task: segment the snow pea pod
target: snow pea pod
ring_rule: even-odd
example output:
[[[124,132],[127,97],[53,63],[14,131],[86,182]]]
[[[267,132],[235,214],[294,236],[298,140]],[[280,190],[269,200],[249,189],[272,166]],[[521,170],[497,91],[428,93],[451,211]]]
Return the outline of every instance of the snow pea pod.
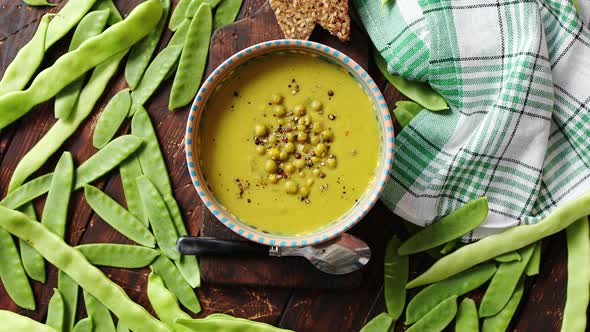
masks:
[[[408,125],[413,118],[421,111],[425,108],[424,107],[412,101],[396,101],[396,107],[393,111],[399,125],[403,128]]]
[[[40,223],[30,219],[25,215],[17,211],[0,206],[0,215],[4,216],[0,220],[0,226],[12,234],[27,241],[50,263],[67,274],[79,285],[102,303],[120,319],[124,321],[132,330],[140,331],[171,332],[165,325],[154,318],[142,307],[131,300],[122,288],[114,283],[97,268],[88,262],[82,254],[65,243],[61,238],[50,231]]]
[[[136,154],[133,154],[120,164],[119,169],[127,207],[130,212],[146,226],[149,226],[149,222],[145,214],[137,186],[136,179],[143,174]]]
[[[120,91],[115,95],[111,99],[107,104],[97,120],[93,135],[93,145],[99,149],[105,146],[113,138],[128,114],[131,106],[131,97],[129,88]]]
[[[505,263],[515,261],[519,261],[521,260],[521,256],[520,255],[517,251],[513,251],[513,252],[506,253],[498,256],[494,258],[494,260],[501,263]]]
[[[147,295],[151,305],[159,319],[170,327],[174,326],[174,321],[179,318],[190,319],[190,316],[180,308],[176,296],[171,291],[166,288],[162,279],[156,272],[152,270],[148,277],[147,291]]]
[[[160,0],[162,5],[163,11],[162,15],[154,30],[132,47],[129,54],[125,68],[125,78],[130,88],[134,90],[137,86],[146,69],[159,42],[167,20],[170,7],[170,0]]]
[[[453,240],[448,242],[440,249],[440,253],[441,255],[445,255],[447,254],[453,250],[460,244],[460,240]]]
[[[384,264],[384,296],[388,314],[395,320],[399,318],[405,306],[406,296],[405,286],[408,280],[409,260],[408,256],[400,256],[397,252],[401,242],[395,235],[387,244],[385,253]]]
[[[242,4],[243,0],[222,0],[217,8],[216,8],[213,20],[213,31],[221,27],[229,24],[235,21],[236,18],[240,11]]]
[[[460,296],[483,285],[487,281],[496,273],[496,266],[492,263],[484,263],[463,272],[448,279],[440,281],[425,288],[421,291],[411,300],[406,309],[406,324],[410,324],[417,321],[439,304],[446,299],[452,296]]]
[[[502,310],[502,309],[510,299],[520,279],[533,252],[534,246],[528,246],[520,251],[521,261],[515,261],[501,264],[491,281],[481,301],[479,309],[479,317],[489,317],[495,315]]]
[[[448,105],[442,96],[431,87],[428,83],[415,81],[406,80],[400,76],[391,74],[387,69],[387,64],[377,50],[373,49],[373,58],[377,67],[384,77],[401,93],[410,99],[421,105],[425,108],[431,111],[439,111],[448,109]]]
[[[133,241],[144,246],[152,248],[155,246],[155,240],[153,236],[146,226],[129,212],[110,197],[95,187],[90,185],[84,185],[84,191],[86,200],[92,209],[106,222],[118,231]]]
[[[464,235],[481,224],[488,214],[488,204],[487,197],[484,196],[470,201],[461,207],[442,218],[438,221],[426,227],[412,236],[399,247],[399,255],[409,255],[439,246],[456,239]]]
[[[535,248],[531,257],[525,270],[525,274],[528,276],[532,276],[538,274],[539,274],[541,255],[542,245],[542,241],[540,240],[535,244]]]
[[[107,20],[110,15],[110,11],[106,9],[104,10],[89,12],[79,23],[74,32],[68,51],[72,51],[79,47],[82,43],[88,39],[98,35],[104,30]],[[85,80],[86,76],[84,73],[83,75],[73,82],[68,85],[55,96],[54,113],[56,118],[60,119],[64,119],[68,118],[75,106]]]
[[[124,322],[118,321],[117,326],[116,332],[128,332],[130,331],[127,327]]]
[[[455,327],[455,332],[479,332],[479,319],[475,302],[469,298],[464,298],[459,307],[456,318]]]
[[[164,281],[166,288],[173,292],[181,303],[189,310],[196,314],[201,311],[201,306],[195,293],[188,283],[184,279],[174,264],[164,255],[159,255],[152,263],[151,267]]]
[[[508,302],[500,312],[494,316],[490,317],[484,319],[482,326],[482,332],[501,332],[506,331],[513,316],[519,304],[523,294],[524,286],[524,278],[522,278],[519,283]]]
[[[35,310],[36,306],[32,289],[24,269],[18,252],[12,236],[4,230],[0,228],[0,263],[0,278],[6,291],[11,299],[20,307],[31,310]]]
[[[107,307],[94,297],[88,291],[84,290],[83,295],[85,306],[89,317],[92,317],[93,323],[93,330],[96,332],[114,332],[116,329],[111,315]]]
[[[168,28],[172,31],[176,31],[183,21],[185,19],[186,13],[192,1],[193,0],[180,0],[177,4],[171,16],[168,24]]]
[[[202,4],[208,4],[212,11],[219,4],[221,0],[193,0],[188,7],[186,12],[185,17],[191,19],[195,16],[199,8]]]
[[[186,18],[180,23],[180,24],[171,38],[168,43],[167,47],[176,46],[180,46],[184,45],[185,40],[188,33],[188,29],[190,25],[191,21],[190,19]]]
[[[586,331],[586,324],[587,310],[589,302],[590,287],[590,236],[588,218],[585,217],[566,228],[566,233],[568,253],[568,259],[567,266],[568,270],[567,277],[567,288],[566,299],[561,328],[561,332],[581,332]]]
[[[385,332],[390,331],[393,324],[394,324],[394,320],[391,316],[386,313],[381,313],[372,319],[366,324],[362,328],[359,332]]]
[[[57,287],[62,297],[64,304],[64,331],[68,332],[72,330],[74,326],[78,299],[78,290],[79,286],[66,274],[63,271],[59,270],[57,280]]]
[[[193,331],[197,332],[201,331],[214,332],[288,332],[292,330],[281,329],[265,323],[253,321],[245,319],[232,317],[227,315],[217,314],[212,314],[205,318],[201,319],[177,319],[174,325],[174,330],[180,332],[188,332]]]
[[[76,323],[73,329],[73,332],[93,332],[94,330],[94,326],[93,321],[91,317],[87,317],[83,319],[82,319]]]
[[[136,179],[143,206],[149,221],[159,247],[165,255],[173,259],[179,259],[180,255],[176,249],[176,242],[178,238],[172,219],[162,198],[156,187],[147,177],[142,175]]]
[[[12,91],[18,91],[25,87],[28,82],[34,74],[41,63],[45,53],[45,45],[48,28],[52,15],[45,15],[41,20],[34,35],[28,43],[19,50],[12,62],[8,65],[0,82],[0,96]]]
[[[34,106],[54,96],[66,86],[86,72],[111,57],[121,52],[125,51],[153,29],[162,12],[161,5],[158,0],[149,0],[139,5],[122,21],[105,30],[103,33],[84,42],[77,49],[62,56],[50,67],[38,74],[27,90],[12,92],[0,97],[0,130],[24,115]]]
[[[64,152],[57,164],[53,174],[42,216],[41,221],[47,228],[62,238],[65,237],[67,218],[68,207],[74,180],[74,165],[72,157],[69,152]]]
[[[6,310],[0,310],[0,320],[4,327],[9,327],[11,332],[28,332],[32,331],[39,332],[57,332],[56,330],[44,324],[38,322],[28,317]]]
[[[51,3],[46,0],[22,0],[29,6],[55,6],[56,4]]]
[[[50,326],[58,331],[64,331],[64,302],[60,292],[54,288],[54,293],[51,298],[48,305],[46,321],[46,325]]]
[[[76,1],[68,1],[56,15],[48,27],[47,38],[45,45],[45,50],[46,50],[63,37],[73,28],[77,25],[87,12],[91,10],[92,6],[96,3],[96,0],[80,0]]]
[[[416,323],[406,330],[406,332],[416,332],[420,331],[429,332],[441,331],[452,321],[456,314],[457,310],[457,296],[453,296],[440,303],[423,317]]]
[[[168,107],[170,111],[186,105],[192,101],[200,85],[205,68],[210,43],[212,28],[212,18],[211,7],[207,4],[202,4],[193,18],[189,27],[172,87]]]
[[[135,245],[130,245],[106,243],[98,243],[94,244],[85,244],[74,247],[83,254],[91,264],[96,265],[124,268],[140,268],[148,265],[159,255],[159,251],[153,249]]]
[[[42,257],[25,241],[19,240],[20,253],[23,266],[27,274],[32,279],[40,282],[45,283],[46,278],[45,263]],[[26,214],[30,218],[34,220],[38,220],[35,210],[31,202],[20,208],[20,211]]]
[[[121,21],[123,18],[115,4],[114,4],[112,0],[98,0],[95,5],[94,8],[96,10],[108,9],[110,11],[111,15],[109,16],[108,23],[109,25],[113,25]]]

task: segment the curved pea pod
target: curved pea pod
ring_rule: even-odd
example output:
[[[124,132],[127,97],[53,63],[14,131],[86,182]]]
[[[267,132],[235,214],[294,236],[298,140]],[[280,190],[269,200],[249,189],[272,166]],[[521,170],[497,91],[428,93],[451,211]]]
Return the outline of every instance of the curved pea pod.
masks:
[[[78,290],[79,286],[66,274],[63,271],[59,270],[57,280],[57,287],[62,297],[64,304],[64,331],[71,331],[74,326],[77,306],[78,298]]]
[[[440,303],[425,315],[417,322],[405,331],[408,332],[415,332],[422,331],[427,332],[443,331],[446,326],[454,319],[457,311],[457,296],[453,296],[448,298]]]
[[[149,274],[147,288],[147,295],[150,302],[159,319],[169,326],[173,326],[175,320],[180,318],[191,319],[189,315],[180,308],[176,296],[166,288],[162,279],[156,272],[153,271]]]
[[[427,250],[457,239],[480,225],[487,216],[488,212],[488,204],[487,197],[484,196],[473,200],[447,215],[438,221],[426,227],[412,236],[399,247],[399,255],[408,255]]]
[[[243,0],[222,0],[219,5],[216,9],[213,19],[213,31],[221,27],[229,24],[234,22],[242,6]]]
[[[131,106],[131,97],[129,89],[124,89],[112,97],[97,120],[93,135],[93,145],[99,149],[105,146],[113,138],[128,114]]]
[[[0,130],[26,114],[32,107],[53,97],[66,86],[74,81],[84,73],[118,53],[125,51],[152,30],[160,16],[162,11],[161,5],[158,0],[149,0],[137,6],[126,19],[105,30],[103,33],[84,42],[77,49],[62,56],[50,67],[38,74],[27,90],[8,93],[0,97]]]
[[[74,178],[74,165],[72,155],[68,152],[64,152],[57,164],[53,174],[42,216],[41,221],[47,228],[59,236],[64,238],[66,230],[67,216],[68,209]]]
[[[135,89],[144,73],[160,40],[164,28],[167,20],[170,7],[170,0],[160,0],[163,8],[163,13],[159,21],[154,30],[131,48],[125,68],[125,78],[130,88]]]
[[[588,218],[586,216],[570,226],[566,229],[566,234],[568,254],[567,269],[567,282],[566,299],[561,330],[563,332],[580,332],[587,331],[586,324],[587,310],[589,302],[590,287],[590,234],[588,222]]]
[[[115,331],[115,326],[111,315],[108,308],[96,298],[91,294],[88,291],[84,290],[83,295],[85,305],[88,316],[93,318],[93,327],[94,331],[99,332],[111,332]]]
[[[181,332],[197,331],[218,332],[287,332],[292,330],[281,329],[268,324],[224,315],[211,315],[202,319],[177,319],[174,325],[174,330]]]
[[[481,301],[479,309],[479,317],[488,317],[499,313],[509,300],[520,279],[533,252],[534,246],[528,246],[520,251],[521,261],[515,261],[501,264],[491,281]]]
[[[471,267],[505,253],[522,248],[541,239],[561,231],[583,216],[590,215],[590,194],[584,194],[579,197],[556,208],[543,220],[536,224],[513,227],[500,233],[488,236],[476,242],[464,246],[452,253],[441,258],[424,273],[408,283],[407,288],[411,288],[439,281],[447,278]]]
[[[515,312],[519,304],[523,294],[524,288],[524,278],[520,280],[518,285],[511,296],[509,301],[499,313],[491,317],[485,318],[482,325],[482,332],[501,332],[506,331]]]
[[[410,99],[421,105],[425,108],[431,111],[439,111],[448,109],[448,105],[442,96],[426,83],[422,82],[406,80],[400,76],[389,73],[387,69],[387,64],[377,50],[373,49],[373,58],[379,70],[386,79],[401,93]]]
[[[397,121],[402,128],[408,125],[411,120],[421,111],[425,108],[422,106],[412,101],[397,101],[396,104],[396,108],[392,111],[396,117]]]
[[[408,279],[409,261],[408,256],[401,256],[397,254],[398,249],[401,242],[395,235],[387,244],[385,253],[384,264],[384,297],[388,313],[395,321],[399,318],[404,308],[406,299],[406,294],[405,287]]]
[[[359,332],[385,332],[390,331],[394,323],[394,319],[386,313],[381,313],[372,319],[366,324],[362,328]]]
[[[152,263],[152,268],[164,281],[166,288],[170,290],[186,308],[196,314],[201,311],[201,306],[195,293],[188,283],[184,279],[174,264],[164,255],[159,255]]]
[[[3,229],[0,229],[0,263],[0,278],[6,291],[12,300],[19,306],[26,309],[33,310],[36,308],[35,301],[32,289],[24,270],[20,257],[13,239],[11,235]]]
[[[48,28],[52,15],[45,15],[40,21],[38,28],[30,41],[19,50],[12,62],[8,65],[0,82],[0,96],[12,91],[18,91],[25,87],[29,80],[33,76],[43,59],[45,52],[45,45]]]
[[[525,274],[528,276],[532,276],[538,274],[539,274],[541,255],[542,245],[542,241],[540,240],[535,244],[535,248],[525,270]]]
[[[49,26],[47,34],[47,39],[45,45],[45,50],[46,50],[67,34],[71,29],[75,27],[86,14],[93,6],[97,0],[80,0],[78,1],[68,1],[55,16]]]
[[[86,200],[93,210],[106,222],[118,231],[136,243],[152,248],[155,246],[155,240],[153,236],[145,225],[114,200],[97,188],[90,185],[85,185],[84,188]]]
[[[6,197],[0,201],[1,205],[9,208],[14,209],[18,208],[36,198],[46,193],[49,189],[52,181],[53,173],[49,173],[41,176],[30,181],[12,191],[8,193]]]
[[[143,174],[136,154],[133,154],[120,164],[119,169],[127,207],[130,213],[131,213],[136,217],[147,227],[150,225],[145,214],[137,186],[136,179]]]
[[[56,289],[54,289],[54,293],[51,298],[49,302],[47,312],[46,325],[50,326],[58,331],[64,331],[64,302],[60,292]]]
[[[416,295],[409,303],[406,309],[406,324],[410,324],[415,322],[425,315],[446,299],[453,296],[457,297],[467,293],[481,286],[493,276],[497,269],[493,263],[484,263],[463,272],[450,278],[431,285],[425,288]]]
[[[190,24],[172,87],[168,106],[170,111],[186,105],[192,101],[200,85],[207,60],[212,29],[212,18],[211,7],[207,4],[202,4],[193,18]]]
[[[10,327],[10,331],[21,331],[50,332],[58,332],[51,327],[44,324],[38,322],[28,317],[20,315],[11,311],[5,310],[0,310],[0,320],[2,323],[3,327]]]
[[[187,10],[191,4],[192,0],[180,0],[176,5],[176,6],[173,11],[168,24],[168,28],[172,31],[176,31],[185,18]]]
[[[55,6],[55,4],[51,3],[46,0],[22,0],[29,6]]]
[[[79,251],[94,265],[108,266],[122,268],[140,268],[148,265],[159,255],[158,251],[153,249],[134,245],[130,245],[106,243],[99,243],[95,244],[85,244],[74,247]]]
[[[475,302],[469,298],[464,298],[459,307],[456,318],[455,327],[455,332],[479,332],[479,319]]]
[[[104,29],[110,14],[109,10],[105,9],[104,10],[94,11],[89,13],[80,21],[73,34],[68,51],[72,51],[79,47],[83,42],[92,37],[99,35]],[[67,119],[75,107],[84,82],[86,74],[82,76],[67,86],[56,95],[54,106],[54,113],[56,118],[61,119]]]
[[[520,261],[521,259],[521,257],[519,253],[515,251],[507,253],[498,256],[494,258],[494,260],[501,263],[505,263],[515,261]]]
[[[157,55],[147,68],[136,88],[132,92],[133,105],[143,105],[160,85],[170,71],[176,64],[179,57],[182,51],[182,46],[168,46]],[[130,113],[131,114],[134,112],[133,107]]]
[[[93,332],[94,328],[93,321],[91,317],[87,317],[83,319],[82,319],[75,324],[72,331],[75,332]]]
[[[45,284],[46,278],[45,263],[42,257],[25,241],[19,239],[20,252],[22,263],[26,273],[32,279],[40,282]],[[30,218],[34,220],[38,220],[35,210],[31,202],[20,208],[20,211],[26,214]]]

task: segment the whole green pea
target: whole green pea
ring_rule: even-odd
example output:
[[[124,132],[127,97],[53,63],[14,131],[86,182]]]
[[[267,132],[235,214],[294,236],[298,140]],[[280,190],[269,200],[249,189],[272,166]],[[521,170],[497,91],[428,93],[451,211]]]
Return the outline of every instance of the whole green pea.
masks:
[[[308,136],[306,132],[305,132],[302,131],[297,133],[297,141],[302,143],[307,141]]]
[[[273,147],[268,150],[268,155],[272,160],[276,160],[275,161],[280,159],[280,150],[279,152],[278,148]]]
[[[257,124],[255,127],[255,135],[258,137],[265,137],[268,132],[268,130],[266,126],[261,124]]]
[[[320,143],[315,146],[314,151],[316,155],[317,156],[322,157],[326,154],[327,150],[327,146],[323,143]]]
[[[280,104],[282,103],[284,99],[282,95],[278,93],[274,93],[273,95],[272,93],[270,100],[272,104]]]
[[[289,157],[289,153],[287,151],[283,150],[281,151],[280,151],[279,155],[279,159],[282,161],[284,161],[288,159]]]
[[[302,159],[295,159],[297,160],[293,161],[294,166],[298,169],[303,169],[305,166],[305,161]]]
[[[284,171],[288,174],[292,174],[295,170],[295,166],[291,163],[285,163],[283,167]]]
[[[294,181],[288,180],[285,184],[285,189],[288,194],[296,194],[298,191],[298,185]]]
[[[295,152],[296,148],[293,142],[289,142],[285,144],[284,149],[286,152],[291,153]]]
[[[285,107],[281,105],[276,105],[275,107],[274,105],[273,111],[274,115],[278,117],[283,117],[286,113]]]
[[[316,112],[322,109],[322,104],[321,102],[317,100],[312,100],[309,106],[311,110],[316,111]]]
[[[277,175],[275,174],[269,174],[268,179],[270,183],[276,184],[278,181],[279,180]]]
[[[303,116],[307,113],[306,112],[305,106],[301,105],[296,105],[294,108],[294,114],[299,117],[302,116]]]
[[[265,163],[265,168],[266,172],[270,173],[274,173],[277,171],[278,167],[275,161],[271,160],[267,160]]]

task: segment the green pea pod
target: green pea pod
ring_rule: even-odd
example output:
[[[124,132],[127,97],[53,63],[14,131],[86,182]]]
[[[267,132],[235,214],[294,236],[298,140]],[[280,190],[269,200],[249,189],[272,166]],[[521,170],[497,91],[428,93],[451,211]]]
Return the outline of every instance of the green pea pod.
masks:
[[[108,142],[112,140],[115,135],[128,114],[131,106],[131,97],[129,88],[120,91],[114,96],[110,100],[97,120],[93,135],[93,145],[99,149],[105,146]]]
[[[25,270],[27,274],[32,279],[40,282],[45,283],[46,278],[45,263],[42,257],[25,241],[19,240],[20,251],[22,263]],[[38,220],[34,206],[30,202],[19,209],[24,213],[30,218],[34,220]]]
[[[515,312],[519,304],[523,294],[524,288],[524,278],[522,278],[518,284],[511,297],[507,304],[502,309],[499,313],[491,317],[485,318],[482,325],[482,332],[501,332],[506,331]]]
[[[152,249],[134,245],[130,245],[106,243],[98,243],[94,244],[85,244],[74,247],[83,254],[91,264],[95,265],[108,266],[122,268],[139,268],[147,266],[159,255],[159,251]]]
[[[45,45],[45,50],[46,50],[62,38],[72,29],[73,29],[93,6],[96,2],[96,0],[81,0],[77,1],[68,1],[55,16],[48,28],[47,39]]]
[[[162,15],[154,30],[131,48],[125,68],[125,78],[130,88],[135,89],[144,73],[160,40],[163,31],[167,20],[170,7],[170,0],[160,0],[162,5],[163,11]]]
[[[183,21],[185,19],[186,13],[188,9],[191,4],[192,0],[180,0],[176,5],[176,6],[173,11],[168,24],[168,28],[172,31],[176,31]]]
[[[4,128],[27,113],[32,107],[53,97],[66,86],[74,81],[84,73],[118,53],[125,51],[153,29],[162,12],[161,5],[158,0],[149,0],[139,5],[128,15],[126,19],[106,30],[100,35],[90,39],[81,44],[77,49],[62,56],[50,67],[38,74],[27,90],[12,92],[0,97],[0,129]]]
[[[188,283],[184,279],[174,264],[164,255],[159,255],[152,263],[151,267],[164,281],[166,288],[170,290],[186,308],[196,314],[201,311],[201,306],[195,293]]]
[[[31,331],[40,332],[58,332],[54,329],[44,324],[38,322],[28,317],[20,315],[11,311],[5,310],[0,310],[0,320],[4,327],[10,327],[10,331],[19,332]]]
[[[73,332],[93,332],[94,330],[94,326],[93,321],[91,317],[87,317],[83,319],[82,319],[76,323],[73,329]]]
[[[215,9],[215,7],[219,4],[221,0],[193,0],[187,9],[185,17],[191,19],[195,16],[198,11],[198,10],[202,4],[206,4],[210,6],[211,10]]]
[[[534,246],[529,246],[520,250],[521,261],[516,261],[500,264],[500,265],[480,303],[479,312],[479,317],[489,317],[495,315],[502,310],[502,309],[510,299],[520,279],[533,252]]]
[[[119,332],[130,332],[130,331],[127,327],[124,322],[119,321],[117,324],[117,328],[116,331]]]
[[[97,188],[90,185],[85,185],[84,188],[86,200],[92,209],[106,222],[118,231],[136,243],[152,248],[155,246],[155,239],[147,227],[113,199],[101,191]]]
[[[456,239],[466,234],[481,224],[488,214],[488,204],[487,197],[484,196],[473,200],[447,215],[436,222],[416,233],[400,246],[398,253],[401,255],[408,255],[424,251],[439,246]]]
[[[55,6],[56,4],[51,3],[46,0],[22,0],[29,6]]]
[[[439,304],[449,297],[453,296],[457,297],[467,293],[481,286],[493,276],[496,271],[496,266],[492,263],[485,263],[465,271],[450,278],[431,285],[425,288],[421,291],[411,300],[406,309],[406,324],[410,324],[415,322],[432,310]]]
[[[74,32],[68,51],[72,51],[76,49],[85,41],[100,34],[106,26],[107,20],[110,15],[109,10],[104,10],[89,12],[79,23]],[[67,119],[76,105],[77,100],[81,91],[86,75],[83,75],[76,80],[68,85],[55,96],[54,113],[56,118],[61,119]]]
[[[156,272],[153,271],[149,274],[147,288],[147,295],[151,305],[159,319],[172,328],[176,319],[182,318],[187,319],[191,319],[191,317],[180,308],[176,296],[171,291],[166,288],[162,279]]]
[[[94,9],[97,10],[108,9],[111,13],[109,17],[108,22],[109,25],[113,25],[121,21],[122,21],[123,18],[115,4],[114,4],[112,0],[100,0],[95,3]]]
[[[281,329],[265,323],[253,321],[245,319],[237,318],[226,315],[211,315],[202,319],[177,319],[174,325],[174,331],[183,332],[197,331],[218,332],[288,332],[292,330]]]
[[[108,308],[96,298],[87,291],[83,290],[83,295],[85,306],[89,317],[92,317],[93,321],[93,330],[96,332],[114,332],[116,329],[111,315]]]
[[[464,298],[459,307],[456,318],[455,327],[455,332],[479,332],[479,319],[475,302],[469,298]]]
[[[64,152],[57,164],[52,179],[42,216],[41,221],[47,228],[62,238],[65,237],[68,209],[74,178],[74,165],[72,155],[68,152]]]
[[[149,226],[149,222],[145,214],[137,186],[136,179],[143,174],[136,154],[133,154],[123,162],[120,164],[119,169],[127,207],[130,212],[146,226]]]
[[[212,29],[212,18],[211,7],[207,4],[202,4],[193,18],[189,27],[188,32],[173,83],[168,107],[170,111],[189,104],[194,99],[201,82],[207,60]]]
[[[391,316],[386,313],[381,313],[373,318],[363,326],[359,332],[386,332],[390,331],[392,326],[394,325],[395,321]]]
[[[216,10],[213,19],[213,31],[219,28],[234,22],[240,11],[243,1],[244,0],[222,0]]]
[[[421,111],[425,108],[424,107],[412,101],[396,101],[396,107],[393,112],[397,121],[402,128],[408,125],[411,120]]]
[[[54,288],[54,293],[49,302],[47,311],[46,324],[47,325],[59,331],[64,331],[64,301],[59,290]]]
[[[397,75],[394,75],[388,72],[387,68],[387,64],[378,51],[373,49],[373,58],[379,70],[386,79],[401,93],[410,99],[421,105],[425,108],[431,111],[439,111],[448,109],[448,105],[442,96],[431,87],[428,83],[407,80]]]
[[[456,314],[457,310],[457,296],[453,296],[440,303],[425,315],[417,322],[405,331],[408,332],[416,332],[421,331],[428,332],[443,331],[446,326],[452,321]]]
[[[77,306],[78,298],[78,290],[79,286],[66,274],[63,271],[59,270],[57,280],[57,287],[62,297],[64,304],[64,331],[68,332],[72,330],[74,326]]]
[[[178,59],[182,51],[182,46],[168,46],[157,55],[147,68],[136,88],[132,92],[133,105],[143,105],[161,84],[172,67],[176,65]],[[130,115],[134,112],[133,106]]]
[[[494,260],[501,263],[505,263],[515,261],[519,261],[521,260],[521,256],[520,255],[517,251],[513,251],[513,252],[506,253],[498,256],[494,258]]]
[[[561,329],[562,332],[580,332],[587,331],[586,326],[587,309],[589,304],[590,284],[590,233],[589,229],[588,218],[584,217],[567,228],[566,233],[568,253],[567,269],[568,267],[566,299]]]
[[[445,255],[452,251],[459,245],[460,241],[461,240],[454,240],[448,242],[441,248],[440,253],[440,254]]]
[[[405,286],[408,280],[409,260],[407,256],[400,256],[397,252],[401,242],[395,235],[387,244],[385,253],[384,264],[384,296],[387,309],[389,316],[395,320],[399,318],[405,306],[406,296]]]
[[[525,270],[525,274],[528,276],[532,276],[538,274],[539,274],[540,264],[541,259],[542,241],[540,240],[535,244],[535,248],[533,253],[531,257]]]
[[[40,21],[38,28],[30,41],[20,49],[15,57],[5,70],[4,75],[0,81],[0,96],[13,91],[18,91],[25,87],[28,82],[34,74],[41,63],[45,53],[45,45],[48,28],[52,15],[45,15]]]
[[[190,19],[186,18],[180,23],[180,24],[171,38],[168,43],[167,47],[176,46],[183,46],[185,42],[188,31],[191,21]],[[198,0],[194,0],[192,1],[196,1]]]

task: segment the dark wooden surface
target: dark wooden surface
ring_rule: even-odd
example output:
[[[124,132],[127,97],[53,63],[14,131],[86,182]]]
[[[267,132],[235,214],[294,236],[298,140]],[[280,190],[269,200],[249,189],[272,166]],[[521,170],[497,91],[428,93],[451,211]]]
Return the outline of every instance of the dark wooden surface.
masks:
[[[368,267],[359,286],[350,290],[333,290],[232,286],[222,286],[205,283],[197,292],[203,306],[202,315],[219,312],[266,322],[298,331],[358,331],[366,321],[384,310],[382,264],[384,243],[394,233],[404,236],[401,220],[378,203],[358,227],[359,234],[367,234],[372,238],[373,260]],[[540,276],[528,278],[525,295],[511,327],[515,331],[559,331],[565,298],[566,254],[564,238],[561,234],[544,241]],[[166,108],[171,82],[166,82],[146,105],[156,128],[172,180],[175,195],[181,206],[191,234],[199,234],[205,210],[192,187],[186,168],[182,141],[188,108],[170,114]],[[0,133],[0,192],[4,194],[15,166],[22,157],[54,123],[52,102],[41,104],[19,121]],[[50,9],[28,7],[18,0],[0,0],[0,76],[16,53],[32,37],[42,13],[58,10],[67,0],[57,0],[58,6]],[[76,192],[72,201],[67,239],[70,244],[101,242],[129,243],[126,239],[92,213],[80,192]],[[91,143],[92,130],[98,113],[114,93],[126,85],[121,71],[112,81],[104,95],[97,104],[93,113],[63,148],[73,152],[77,165],[96,152]],[[39,320],[44,320],[48,300],[56,283],[56,269],[49,265],[48,281],[44,284],[32,282],[37,301],[37,310],[29,311],[16,307],[0,285],[0,309],[12,310]],[[104,268],[106,274],[125,289],[131,298],[151,310],[145,292],[147,269],[131,270]],[[268,21],[269,29],[249,31],[256,36],[223,31],[222,43],[216,43],[213,48],[231,48],[225,44],[244,45],[250,40],[276,38],[271,33],[276,27],[274,22]],[[123,197],[119,176],[115,171],[95,184],[122,203]],[[381,87],[390,106],[400,95],[381,78],[373,64],[369,63],[367,68]],[[411,279],[426,268],[431,261],[428,257],[417,256],[411,260]],[[70,35],[50,50],[43,65],[50,65],[67,47]],[[245,0],[239,17],[249,17],[263,4],[264,0]],[[115,0],[122,13],[128,13],[140,0]],[[370,45],[366,37],[354,35],[350,43],[359,43],[354,46],[368,51]],[[57,160],[55,155],[39,173],[43,173],[53,168]],[[325,43],[326,35],[317,31],[311,38]],[[168,30],[162,40],[162,45],[170,38]],[[36,203],[38,209],[42,209],[43,199]],[[78,314],[84,315],[81,305]]]

